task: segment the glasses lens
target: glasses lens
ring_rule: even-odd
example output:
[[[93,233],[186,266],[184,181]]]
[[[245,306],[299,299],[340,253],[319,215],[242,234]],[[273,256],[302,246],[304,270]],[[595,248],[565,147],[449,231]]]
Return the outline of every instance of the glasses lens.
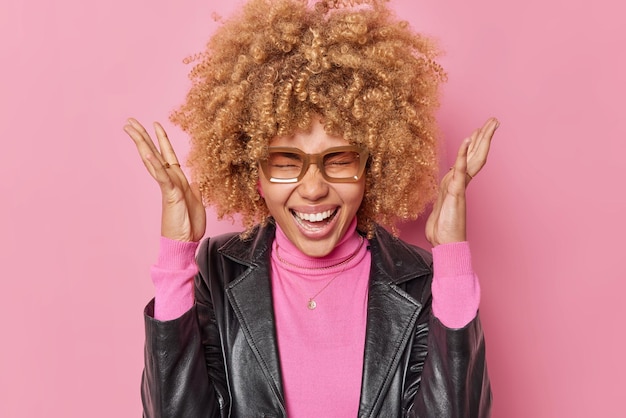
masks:
[[[270,178],[281,179],[295,179],[300,175],[304,163],[303,160],[303,156],[296,153],[284,152],[270,152],[267,161],[266,166],[269,172],[268,174]]]
[[[360,163],[360,154],[355,151],[342,151],[338,152],[335,152],[324,155],[323,161],[324,171],[327,177],[337,179],[355,178],[359,175]]]
[[[338,182],[355,182],[362,176],[368,156],[367,151],[351,146],[333,148],[324,153],[318,154],[305,154],[296,148],[278,147],[274,149],[270,148],[268,158],[259,162],[265,175],[272,183],[294,183],[300,181],[308,168],[309,164],[316,164],[326,180]]]

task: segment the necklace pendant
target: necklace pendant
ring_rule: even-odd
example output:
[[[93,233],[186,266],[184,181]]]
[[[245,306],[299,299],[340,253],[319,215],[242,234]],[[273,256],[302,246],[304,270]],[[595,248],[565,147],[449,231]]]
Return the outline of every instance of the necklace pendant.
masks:
[[[313,310],[315,309],[317,305],[314,299],[310,298],[307,304],[307,306],[309,310]]]

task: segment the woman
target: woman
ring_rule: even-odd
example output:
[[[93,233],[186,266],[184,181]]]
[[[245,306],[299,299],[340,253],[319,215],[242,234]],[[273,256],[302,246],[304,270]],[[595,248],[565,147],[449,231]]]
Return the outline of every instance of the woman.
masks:
[[[322,1],[312,7],[299,0],[253,0],[219,29],[191,72],[192,87],[183,106],[171,118],[191,135],[192,146],[189,162],[197,188],[189,185],[162,127],[155,123],[158,150],[142,124],[131,118],[124,129],[134,141],[148,171],[161,187],[163,208],[159,259],[151,271],[157,295],[146,309],[146,344],[143,386],[144,415],[149,417],[264,416],[315,417],[416,416],[425,417],[490,416],[491,395],[485,362],[484,341],[478,316],[479,286],[472,269],[465,227],[465,187],[484,165],[498,121],[490,119],[461,144],[454,166],[443,178],[425,230],[434,255],[405,243],[378,225],[393,227],[398,220],[415,219],[435,194],[437,167],[434,116],[438,86],[445,76],[434,60],[436,51],[428,40],[414,33],[379,1],[356,5]],[[216,206],[219,217],[240,214],[247,231],[203,240],[194,261],[196,249],[205,232],[205,203]]]

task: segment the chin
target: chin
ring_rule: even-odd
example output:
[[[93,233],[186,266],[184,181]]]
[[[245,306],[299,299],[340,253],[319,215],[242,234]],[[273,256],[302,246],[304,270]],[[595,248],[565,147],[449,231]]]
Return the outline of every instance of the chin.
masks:
[[[317,258],[326,256],[334,250],[341,238],[342,237],[333,235],[321,240],[311,240],[306,238],[298,237],[299,239],[292,241],[299,250],[304,254],[310,257],[315,257]]]

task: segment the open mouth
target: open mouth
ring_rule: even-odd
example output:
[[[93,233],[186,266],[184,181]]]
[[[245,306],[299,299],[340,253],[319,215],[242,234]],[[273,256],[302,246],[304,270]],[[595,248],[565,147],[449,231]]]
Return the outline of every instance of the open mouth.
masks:
[[[291,212],[298,224],[304,228],[310,230],[318,230],[322,228],[331,222],[335,217],[338,211],[338,207],[337,209],[324,211],[316,213],[305,213],[297,212],[291,209]]]

